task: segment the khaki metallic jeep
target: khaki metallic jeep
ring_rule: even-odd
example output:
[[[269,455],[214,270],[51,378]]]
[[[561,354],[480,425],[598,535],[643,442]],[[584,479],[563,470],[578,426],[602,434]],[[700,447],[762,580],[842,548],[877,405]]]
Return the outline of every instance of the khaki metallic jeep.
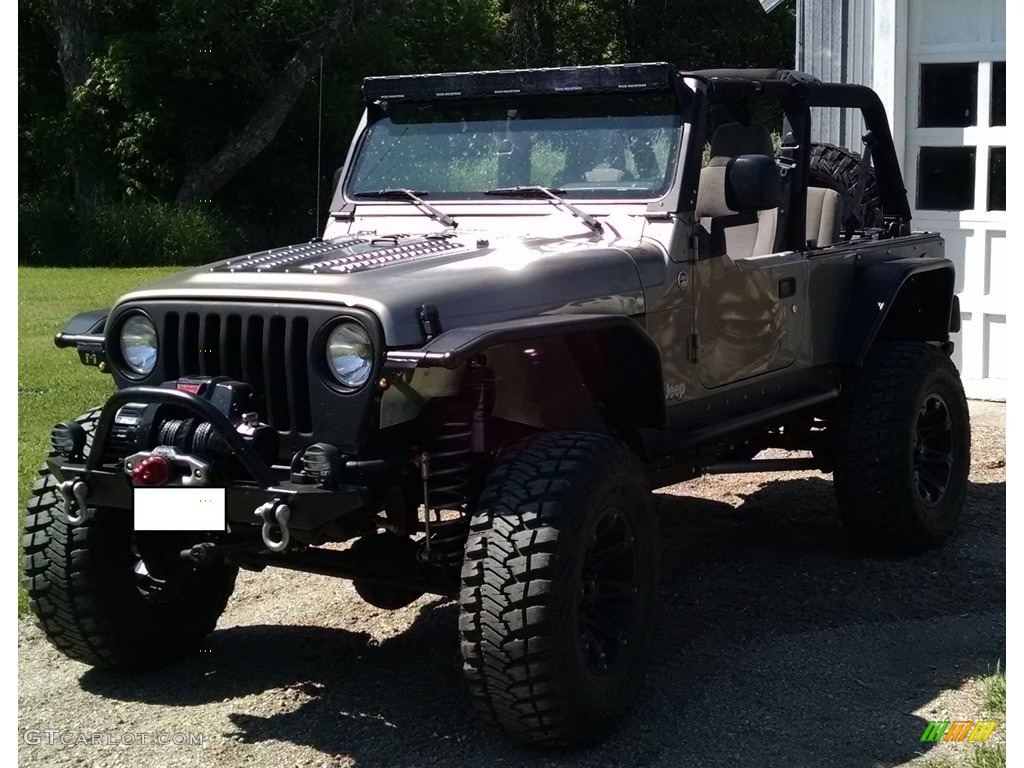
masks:
[[[954,532],[964,504],[969,458],[969,412],[950,354],[960,315],[940,235],[911,231],[910,212],[884,109],[873,91],[785,71],[688,71],[652,64],[367,78],[365,115],[339,175],[322,239],[226,259],[138,289],[107,310],[74,317],[55,340],[114,377],[118,390],[98,409],[53,427],[51,452],[28,505],[23,566],[33,610],[51,642],[74,660],[121,671],[163,665],[195,650],[223,612],[239,569],[287,568],[347,578],[372,605],[399,609],[427,592],[457,599],[465,678],[481,712],[518,740],[558,746],[594,738],[618,717],[640,685],[656,624],[660,543],[650,490],[710,473],[813,469],[834,473],[838,511],[856,543],[875,550],[911,553],[940,545]],[[862,154],[811,142],[811,107],[860,109],[867,127]],[[804,452],[760,459],[767,447]]]

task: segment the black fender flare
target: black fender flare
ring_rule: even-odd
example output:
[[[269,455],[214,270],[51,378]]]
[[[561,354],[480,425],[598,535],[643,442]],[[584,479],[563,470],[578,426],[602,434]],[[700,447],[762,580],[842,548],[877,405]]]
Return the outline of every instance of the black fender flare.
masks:
[[[593,349],[620,356],[613,369],[610,365],[604,373],[612,378],[618,393],[625,403],[635,426],[660,427],[665,425],[665,400],[660,351],[643,326],[631,317],[622,315],[558,314],[455,328],[437,335],[420,348],[393,350],[386,354],[385,369],[399,370],[420,367],[440,367],[455,369],[479,354],[496,345],[555,336],[565,337],[571,346],[589,345]],[[597,374],[581,371],[584,376]]]
[[[930,341],[949,344],[949,332],[959,330],[959,303],[954,295],[955,269],[952,262],[942,257],[911,257],[873,263],[858,269],[854,277],[849,318],[841,346],[841,359],[860,367],[876,341],[889,340]]]

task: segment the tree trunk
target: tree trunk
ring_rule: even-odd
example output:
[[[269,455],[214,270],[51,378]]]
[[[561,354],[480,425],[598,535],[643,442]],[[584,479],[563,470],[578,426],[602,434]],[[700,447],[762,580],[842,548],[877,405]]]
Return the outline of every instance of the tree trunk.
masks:
[[[98,24],[91,10],[80,0],[51,0],[51,7],[58,40],[57,47],[58,59],[68,100],[70,106],[75,89],[84,83],[90,74],[91,60],[99,44]],[[106,188],[102,181],[87,170],[86,164],[80,162],[69,149],[68,162],[73,180],[75,197],[78,209],[84,211],[91,209],[107,200]]]
[[[229,181],[273,140],[309,80],[315,73],[321,57],[327,56],[334,47],[344,25],[353,26],[366,12],[366,0],[351,0],[345,4],[302,45],[285,67],[281,74],[272,84],[264,99],[243,130],[206,163],[187,174],[177,195],[177,201],[184,202],[208,198]]]
[[[58,38],[58,62],[60,66],[67,95],[70,99],[75,88],[83,83],[89,75],[90,67],[89,60],[95,51],[99,40],[97,24],[95,18],[80,0],[51,0],[51,7]]]
[[[508,13],[507,42],[510,65],[517,67],[539,67],[556,65],[556,56],[552,14],[547,0],[510,0]]]

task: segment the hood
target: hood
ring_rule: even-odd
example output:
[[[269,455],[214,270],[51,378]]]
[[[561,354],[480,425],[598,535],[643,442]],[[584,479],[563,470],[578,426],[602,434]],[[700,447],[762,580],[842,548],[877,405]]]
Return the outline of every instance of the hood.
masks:
[[[367,309],[380,319],[388,346],[420,346],[424,341],[417,310],[424,304],[436,304],[444,329],[551,313],[601,313],[635,315],[644,312],[644,282],[660,281],[649,267],[665,261],[654,245],[596,241],[595,237],[555,238],[508,236],[489,238],[479,233],[443,233],[429,235],[383,237],[358,234],[269,250],[229,259],[169,277],[122,297],[118,304],[154,299],[187,301],[220,300],[323,303]]]

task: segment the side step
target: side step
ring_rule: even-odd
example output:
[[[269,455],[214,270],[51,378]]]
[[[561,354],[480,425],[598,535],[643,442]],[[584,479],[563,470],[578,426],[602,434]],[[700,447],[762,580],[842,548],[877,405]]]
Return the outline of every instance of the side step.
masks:
[[[792,459],[770,459],[743,461],[720,462],[703,467],[702,474],[727,474],[794,471],[817,470],[822,468],[820,462],[813,458],[794,458]]]

